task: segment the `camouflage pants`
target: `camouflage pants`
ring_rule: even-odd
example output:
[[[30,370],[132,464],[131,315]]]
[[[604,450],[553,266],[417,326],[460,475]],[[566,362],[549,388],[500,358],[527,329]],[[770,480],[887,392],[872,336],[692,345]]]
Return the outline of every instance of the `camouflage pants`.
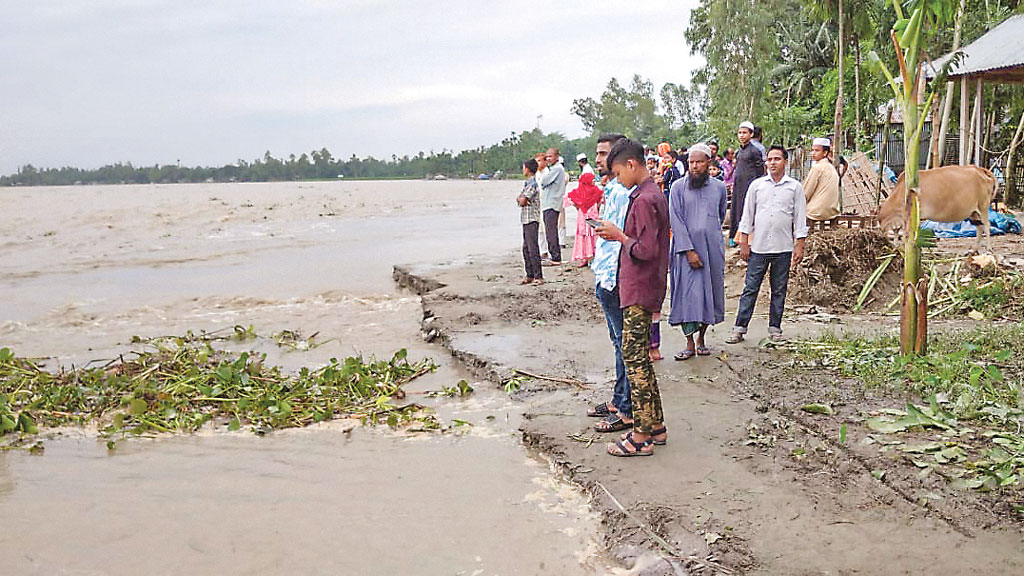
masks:
[[[631,387],[631,398],[634,422],[633,427],[635,431],[644,434],[650,434],[654,427],[662,424],[664,419],[660,394],[653,366],[649,353],[651,324],[653,314],[636,305],[623,308],[622,355]]]

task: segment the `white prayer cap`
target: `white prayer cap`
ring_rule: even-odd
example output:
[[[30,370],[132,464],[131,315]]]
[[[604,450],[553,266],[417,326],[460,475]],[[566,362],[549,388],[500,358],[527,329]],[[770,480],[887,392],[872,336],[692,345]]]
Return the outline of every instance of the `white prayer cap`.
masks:
[[[812,146],[820,146],[824,148],[831,148],[831,144],[830,139],[821,137],[813,138]]]
[[[703,143],[697,143],[688,148],[687,152],[691,156],[695,153],[701,153],[705,155],[708,160],[712,159],[712,154],[709,146]]]
[[[754,128],[754,126],[751,122],[747,121],[744,121],[740,123],[739,128],[745,128],[753,132]]]
[[[576,156],[576,160],[578,161],[587,159],[587,157],[586,153],[582,153],[582,152]]]

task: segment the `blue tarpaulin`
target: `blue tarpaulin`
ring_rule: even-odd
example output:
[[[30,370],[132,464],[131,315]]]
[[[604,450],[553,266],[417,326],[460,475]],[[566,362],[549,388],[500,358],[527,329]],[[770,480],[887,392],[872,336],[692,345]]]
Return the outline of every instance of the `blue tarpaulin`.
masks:
[[[968,220],[956,223],[948,223],[923,220],[920,227],[934,230],[936,236],[942,238],[952,238],[975,237],[977,233],[977,227]],[[1014,216],[997,212],[989,208],[990,231],[993,236],[1009,233],[1022,234],[1022,226]]]

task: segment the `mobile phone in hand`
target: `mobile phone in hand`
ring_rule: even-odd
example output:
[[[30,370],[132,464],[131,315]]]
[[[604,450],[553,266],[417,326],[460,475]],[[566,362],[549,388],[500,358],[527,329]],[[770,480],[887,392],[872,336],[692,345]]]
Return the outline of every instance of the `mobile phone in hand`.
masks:
[[[595,228],[599,225],[599,221],[595,219],[591,218],[587,218],[585,221],[587,225],[592,226],[590,227]]]

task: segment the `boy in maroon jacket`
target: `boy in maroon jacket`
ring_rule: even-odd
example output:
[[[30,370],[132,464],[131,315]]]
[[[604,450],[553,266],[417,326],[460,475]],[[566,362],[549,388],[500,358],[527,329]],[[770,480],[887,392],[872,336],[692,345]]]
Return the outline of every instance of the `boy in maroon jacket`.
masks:
[[[632,431],[624,435],[621,440],[607,446],[608,454],[624,457],[652,455],[654,444],[660,445],[668,441],[660,395],[652,362],[649,355],[650,329],[653,314],[661,311],[666,291],[669,256],[669,228],[668,205],[664,195],[651,178],[644,161],[644,147],[638,142],[624,138],[613,146],[607,158],[607,165],[622,185],[631,190],[630,203],[623,230],[606,221],[600,222],[595,232],[604,239],[621,242],[618,279],[620,302],[623,312],[622,354],[630,383],[634,422]]]

